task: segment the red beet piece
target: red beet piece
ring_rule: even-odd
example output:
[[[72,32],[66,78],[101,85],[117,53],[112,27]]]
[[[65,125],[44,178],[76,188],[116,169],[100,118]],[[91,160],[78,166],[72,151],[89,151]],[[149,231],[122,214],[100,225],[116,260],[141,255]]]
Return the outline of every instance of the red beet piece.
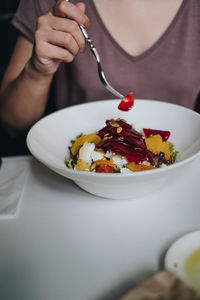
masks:
[[[143,131],[146,137],[150,137],[148,136],[159,134],[162,138],[163,141],[167,141],[170,135],[170,131],[159,130],[143,128]]]

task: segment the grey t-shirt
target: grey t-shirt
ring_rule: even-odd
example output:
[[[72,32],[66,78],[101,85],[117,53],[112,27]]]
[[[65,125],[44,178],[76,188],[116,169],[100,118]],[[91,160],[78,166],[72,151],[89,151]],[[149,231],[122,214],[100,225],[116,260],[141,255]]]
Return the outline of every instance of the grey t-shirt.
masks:
[[[155,44],[149,49],[139,56],[132,56],[126,53],[113,38],[105,26],[92,0],[85,0],[87,7],[87,14],[92,24],[88,30],[89,35],[93,41],[100,55],[104,72],[110,84],[123,94],[133,91],[136,98],[160,100],[178,104],[194,109],[200,90],[200,0],[183,0],[182,4],[168,28]],[[68,64],[64,63],[61,64],[54,78],[54,90],[56,110],[67,106],[89,101],[114,98],[113,94],[106,90],[98,78],[96,61],[87,46],[85,52],[76,56],[73,62]],[[55,4],[56,0],[21,0],[19,7],[11,23],[30,41],[33,42],[38,17],[46,12]],[[73,4],[79,1],[73,0]]]

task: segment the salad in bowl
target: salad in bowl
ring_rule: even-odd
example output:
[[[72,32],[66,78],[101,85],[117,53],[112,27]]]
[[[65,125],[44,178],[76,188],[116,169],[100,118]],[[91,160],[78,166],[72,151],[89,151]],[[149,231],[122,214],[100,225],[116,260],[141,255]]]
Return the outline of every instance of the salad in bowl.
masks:
[[[30,151],[36,158],[53,171],[73,181],[77,186],[93,195],[114,199],[135,199],[144,196],[182,180],[182,173],[192,171],[189,165],[194,162],[200,155],[200,115],[184,107],[164,102],[141,99],[135,99],[134,108],[128,112],[120,111],[116,106],[117,100],[105,100],[82,104],[63,109],[43,118],[32,127],[27,136],[27,144]],[[176,150],[180,151],[178,157]]]
[[[87,134],[80,134],[75,140],[71,141],[71,145],[69,146],[70,156],[65,158],[65,162],[68,168],[80,171],[84,171],[100,173],[128,173],[151,170],[164,167],[172,164],[176,161],[178,152],[174,147],[173,143],[169,141],[170,131],[159,130],[157,129],[143,128],[141,132],[135,130],[133,126],[122,119],[118,118],[119,119],[110,119],[106,120],[105,127],[96,132]]]

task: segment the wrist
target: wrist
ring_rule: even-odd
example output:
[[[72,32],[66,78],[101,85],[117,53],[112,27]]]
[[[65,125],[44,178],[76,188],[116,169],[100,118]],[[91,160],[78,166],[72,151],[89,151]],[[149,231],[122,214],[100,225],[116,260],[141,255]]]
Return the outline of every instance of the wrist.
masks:
[[[31,58],[26,64],[24,69],[27,74],[34,80],[40,80],[48,81],[52,79],[54,74],[47,72],[42,71],[42,68],[38,65],[40,64],[36,62]]]

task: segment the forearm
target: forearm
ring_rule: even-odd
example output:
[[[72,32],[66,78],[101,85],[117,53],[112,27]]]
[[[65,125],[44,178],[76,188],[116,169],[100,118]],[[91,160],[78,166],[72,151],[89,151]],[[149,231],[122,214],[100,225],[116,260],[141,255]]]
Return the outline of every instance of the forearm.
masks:
[[[39,74],[34,68],[29,61],[25,66],[21,73],[16,79],[5,86],[2,86],[0,97],[0,118],[3,125],[11,132],[13,128],[16,131],[26,130],[32,125],[43,115],[46,105],[53,76],[52,74]]]
[[[64,0],[58,0],[52,9],[45,15],[38,18],[37,23],[37,27],[34,38],[34,45],[21,36],[19,36],[10,62],[5,73],[0,93],[0,119],[3,125],[12,133],[21,130],[26,130],[32,125],[43,115],[48,99],[52,79],[61,62],[70,63],[78,53],[84,49],[85,45],[85,40],[78,24],[84,25],[85,27],[89,26],[89,20],[85,13],[85,6],[82,2],[75,5]]]

